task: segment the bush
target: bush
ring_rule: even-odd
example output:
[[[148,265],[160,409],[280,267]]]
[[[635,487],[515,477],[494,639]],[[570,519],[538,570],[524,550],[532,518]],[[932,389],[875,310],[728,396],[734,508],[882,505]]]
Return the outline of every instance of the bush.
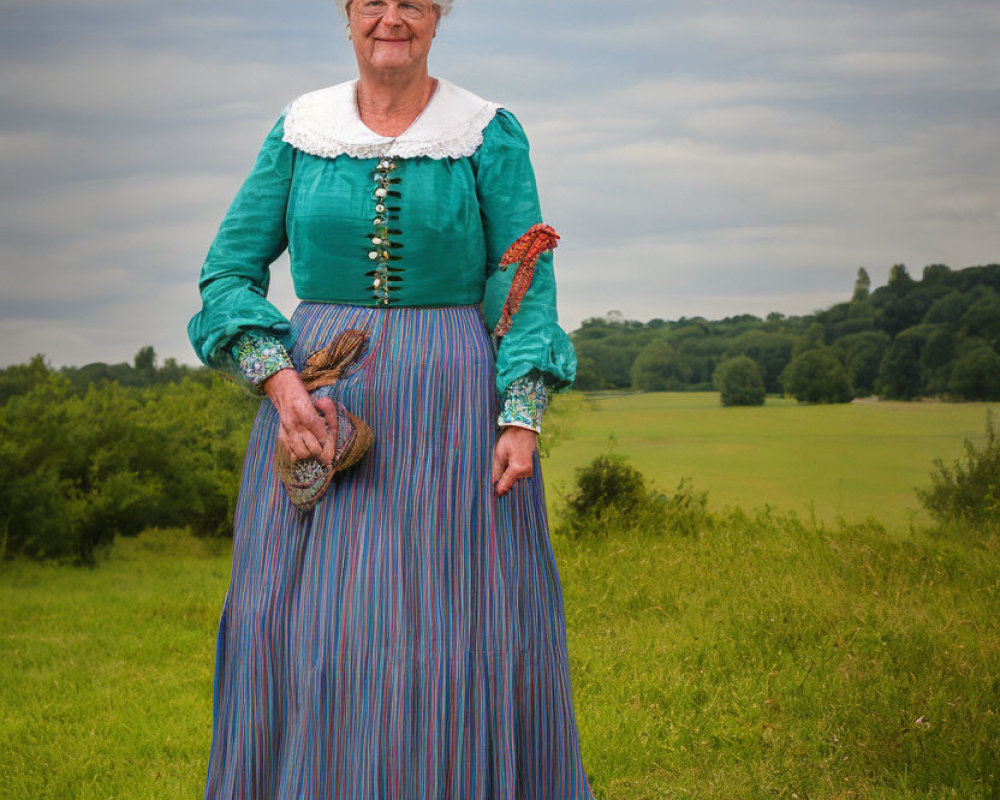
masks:
[[[707,492],[696,493],[686,480],[682,480],[673,495],[666,495],[649,487],[642,473],[618,454],[604,454],[596,457],[587,465],[577,470],[574,490],[567,498],[562,520],[556,531],[572,538],[604,537],[628,531],[659,533],[670,530],[691,536],[712,523],[707,508]]]
[[[849,402],[852,398],[852,391],[845,367],[832,349],[826,346],[801,353],[794,358],[782,374],[782,379],[785,391],[799,401],[813,404]]]
[[[726,359],[717,366],[713,374],[713,383],[720,392],[722,406],[758,406],[764,404],[766,395],[764,383],[760,368],[752,358],[744,355]]]
[[[687,479],[682,479],[673,495],[654,493],[653,502],[662,515],[659,531],[671,531],[692,536],[697,534],[704,529],[711,529],[713,525],[713,518],[707,508],[708,500],[708,492],[696,492]]]
[[[994,426],[992,413],[987,411],[986,440],[981,449],[969,440],[965,440],[965,457],[954,462],[951,468],[946,467],[941,459],[935,460],[929,488],[916,490],[922,504],[934,518],[943,523],[955,521],[969,523],[980,529],[1000,527],[1000,439]]]
[[[792,358],[793,339],[784,333],[770,332],[759,330],[750,330],[740,334],[731,340],[725,352],[726,358],[742,355],[748,356],[758,364],[767,391],[775,393],[781,392],[780,375]]]
[[[188,527],[203,534],[229,534],[248,433],[259,402],[216,378],[209,384],[190,376],[179,383],[138,388],[109,383],[77,395],[67,377],[50,371],[29,390],[10,398],[0,409],[0,554],[94,562],[98,549],[110,543],[116,535],[133,535],[150,526]]]

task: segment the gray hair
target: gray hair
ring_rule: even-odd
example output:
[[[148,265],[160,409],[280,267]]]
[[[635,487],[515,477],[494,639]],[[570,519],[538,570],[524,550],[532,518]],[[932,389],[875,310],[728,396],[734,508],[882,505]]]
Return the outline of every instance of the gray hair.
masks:
[[[451,10],[453,4],[453,0],[432,0],[431,4],[439,8],[442,16],[447,15]],[[347,5],[352,0],[335,0],[336,7],[343,17],[347,18]]]

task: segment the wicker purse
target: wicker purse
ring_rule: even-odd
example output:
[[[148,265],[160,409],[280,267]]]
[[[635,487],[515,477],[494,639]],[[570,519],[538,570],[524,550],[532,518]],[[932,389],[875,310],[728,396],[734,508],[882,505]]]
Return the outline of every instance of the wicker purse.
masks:
[[[314,457],[296,460],[280,442],[275,450],[273,467],[289,498],[300,512],[310,512],[329,487],[334,476],[352,467],[365,455],[374,440],[374,432],[363,420],[348,411],[341,402],[335,401],[338,424],[334,458],[329,466]],[[350,329],[342,332],[327,346],[310,354],[300,375],[307,390],[314,397],[323,389],[336,383],[346,368],[355,362],[364,348],[367,338],[366,331]]]

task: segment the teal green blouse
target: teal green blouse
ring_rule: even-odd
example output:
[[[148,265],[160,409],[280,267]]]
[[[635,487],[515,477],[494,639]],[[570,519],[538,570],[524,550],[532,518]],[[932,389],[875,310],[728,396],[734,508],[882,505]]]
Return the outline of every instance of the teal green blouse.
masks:
[[[328,157],[299,150],[284,140],[285,113],[278,119],[265,140],[251,172],[226,213],[202,267],[199,286],[204,306],[189,322],[189,338],[202,362],[234,373],[232,346],[247,332],[276,338],[289,349],[295,344],[288,320],[267,299],[270,265],[287,248],[296,295],[304,301],[373,306],[443,306],[481,304],[488,330],[497,324],[515,269],[498,270],[499,258],[517,237],[542,220],[527,139],[515,116],[500,107],[482,131],[482,143],[471,155],[462,157],[360,158],[344,154]],[[575,376],[576,360],[572,344],[558,323],[551,251],[539,258],[531,287],[497,351],[495,384],[501,395],[515,381],[529,375],[543,379],[545,386],[557,392],[570,386]]]

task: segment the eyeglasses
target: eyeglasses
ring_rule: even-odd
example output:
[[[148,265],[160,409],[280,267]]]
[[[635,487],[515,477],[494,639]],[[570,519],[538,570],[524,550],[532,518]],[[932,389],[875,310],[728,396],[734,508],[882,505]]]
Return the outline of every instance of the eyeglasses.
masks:
[[[386,14],[390,4],[384,0],[355,0],[351,7],[357,6],[358,13],[361,17],[373,19],[380,18]],[[425,5],[409,0],[400,0],[395,3],[399,16],[412,20],[420,20],[430,13],[430,5]]]

